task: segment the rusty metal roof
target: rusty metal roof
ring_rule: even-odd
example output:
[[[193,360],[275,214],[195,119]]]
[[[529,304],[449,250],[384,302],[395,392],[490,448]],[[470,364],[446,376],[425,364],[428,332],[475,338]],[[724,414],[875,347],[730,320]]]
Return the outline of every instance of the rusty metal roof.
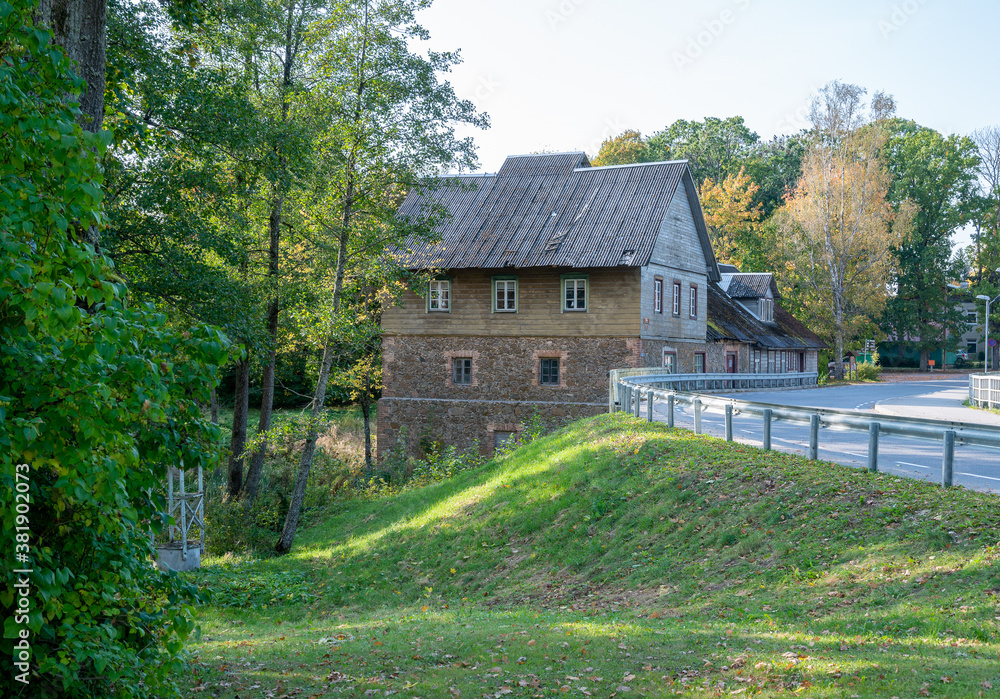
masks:
[[[429,203],[443,205],[451,214],[435,228],[440,240],[432,243],[410,238],[395,251],[403,266],[412,269],[449,269],[556,266],[585,267],[642,266],[648,263],[668,208],[680,183],[684,183],[706,259],[709,279],[718,280],[718,272],[687,161],[679,161],[593,168],[583,152],[508,157],[496,175],[441,177],[433,189],[411,192],[399,209],[399,216],[416,221],[427,215]]]
[[[753,345],[765,349],[822,349],[828,347],[819,337],[777,304],[774,307],[774,323],[763,323],[739,303],[727,295],[720,284],[709,283],[708,290],[707,340],[711,341],[732,340]]]

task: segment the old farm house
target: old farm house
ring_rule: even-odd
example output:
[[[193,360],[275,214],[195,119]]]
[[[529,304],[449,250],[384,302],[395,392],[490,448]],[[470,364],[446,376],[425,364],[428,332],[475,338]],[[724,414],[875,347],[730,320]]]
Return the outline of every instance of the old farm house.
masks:
[[[442,178],[440,187],[429,193],[411,193],[399,210],[403,217],[423,216],[430,196],[452,214],[439,225],[440,243],[410,242],[398,251],[404,268],[435,271],[426,288],[406,293],[402,305],[384,311],[383,367],[385,387],[378,408],[378,447],[381,454],[399,444],[402,429],[410,454],[433,441],[468,448],[477,442],[485,453],[522,430],[524,422],[537,410],[543,419],[576,418],[606,411],[609,369],[633,366],[663,366],[674,372],[726,371],[757,371],[799,370],[797,364],[816,365],[816,342],[773,342],[756,343],[754,331],[775,338],[784,334],[773,317],[755,318],[751,309],[769,311],[768,304],[727,295],[723,283],[733,289],[736,270],[721,273],[712,250],[687,161],[592,168],[583,152],[509,157],[496,174]],[[709,313],[721,301],[727,312],[723,322],[710,325]],[[779,364],[760,357],[779,348],[787,351]],[[774,300],[770,285],[762,296]]]

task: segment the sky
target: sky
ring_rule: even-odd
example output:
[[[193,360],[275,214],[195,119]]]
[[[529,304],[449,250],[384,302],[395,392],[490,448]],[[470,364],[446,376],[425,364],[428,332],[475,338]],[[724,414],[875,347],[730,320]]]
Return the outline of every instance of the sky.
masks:
[[[977,128],[1000,124],[1000,40],[1000,3],[995,0],[706,0],[685,2],[642,0],[437,0],[418,17],[431,36],[423,49],[460,50],[463,62],[446,76],[460,97],[469,99],[490,116],[491,128],[461,131],[476,139],[482,172],[496,172],[506,156],[541,151],[584,151],[594,157],[603,140],[629,128],[648,136],[679,119],[695,120],[738,115],[764,140],[804,129],[809,104],[818,89],[834,79],[894,95],[899,116],[945,133],[969,134]]]

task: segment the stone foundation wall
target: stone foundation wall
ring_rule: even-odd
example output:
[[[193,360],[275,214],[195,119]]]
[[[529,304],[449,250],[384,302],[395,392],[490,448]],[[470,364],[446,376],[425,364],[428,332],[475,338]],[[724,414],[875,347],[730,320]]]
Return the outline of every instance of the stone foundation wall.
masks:
[[[543,421],[552,423],[600,413],[607,409],[608,373],[612,368],[640,366],[643,343],[636,337],[496,337],[416,336],[387,336],[383,341],[384,391],[378,407],[378,442],[380,458],[398,443],[400,429],[406,427],[406,452],[418,456],[421,443],[439,442],[465,449],[477,442],[485,453],[492,453],[495,432],[515,432],[537,411]],[[539,365],[543,358],[559,359],[559,385],[542,385],[539,381]],[[452,361],[463,358],[472,359],[471,383],[459,386],[453,382]]]

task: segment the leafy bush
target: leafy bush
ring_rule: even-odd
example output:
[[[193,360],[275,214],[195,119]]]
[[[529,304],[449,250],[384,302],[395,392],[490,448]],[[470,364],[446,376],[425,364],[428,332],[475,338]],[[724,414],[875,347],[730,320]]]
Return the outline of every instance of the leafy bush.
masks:
[[[862,362],[857,364],[857,376],[858,380],[867,381],[878,381],[880,377],[880,357],[877,351],[871,355],[871,362]]]
[[[2,530],[5,541],[18,543],[25,558],[3,568],[0,600],[5,620],[1,653],[11,659],[17,638],[25,663],[0,675],[2,696],[133,698],[178,696],[170,674],[183,663],[182,643],[194,626],[191,615],[196,589],[152,567],[150,529],[161,527],[165,503],[157,495],[168,465],[211,466],[216,458],[218,430],[200,419],[197,401],[206,401],[229,344],[219,332],[202,326],[177,333],[152,307],[128,308],[125,288],[114,275],[109,261],[81,240],[101,221],[99,156],[111,135],[84,133],[76,122],[80,109],[66,98],[84,87],[49,34],[31,25],[34,4],[18,0],[16,7],[0,0],[0,34],[9,42],[0,73],[0,128],[4,141],[0,172],[0,473],[4,493]],[[27,580],[28,595],[16,595],[14,584]]]

